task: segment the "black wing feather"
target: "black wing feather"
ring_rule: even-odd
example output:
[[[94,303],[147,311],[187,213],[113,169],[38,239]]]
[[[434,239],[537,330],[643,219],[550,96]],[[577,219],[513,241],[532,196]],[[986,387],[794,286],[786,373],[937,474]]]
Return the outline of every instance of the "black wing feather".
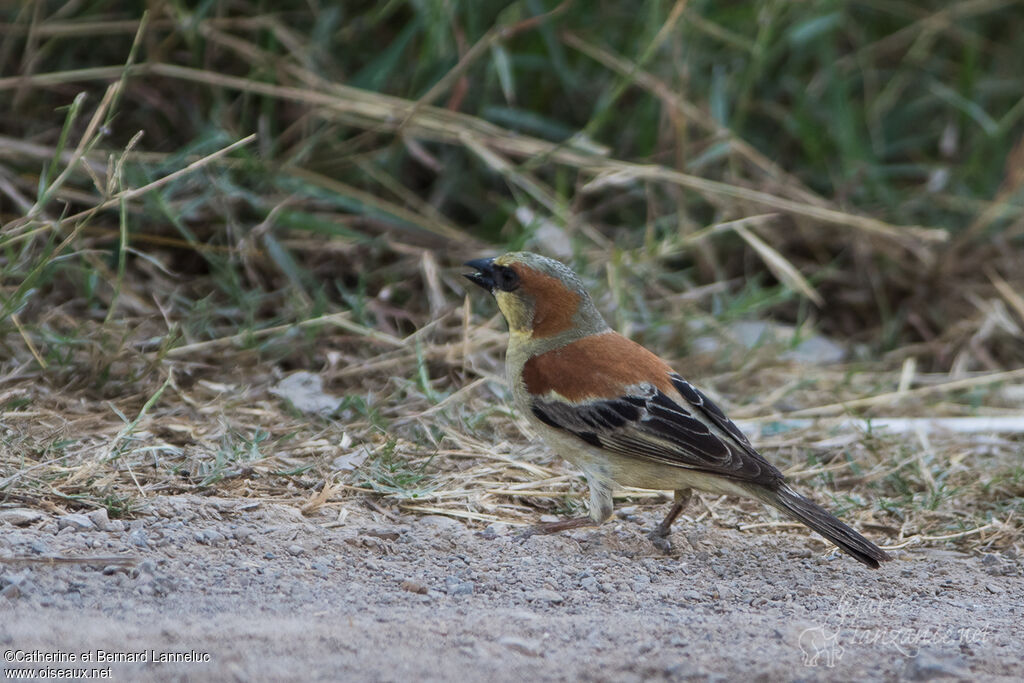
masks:
[[[545,424],[571,433],[589,444],[627,455],[771,486],[782,480],[782,474],[754,450],[746,436],[702,393],[677,375],[671,375],[672,382],[696,414],[651,385],[640,385],[628,394],[615,399],[599,400],[577,405],[558,400],[535,399],[531,407],[533,414]]]
[[[723,411],[702,392],[677,374],[669,375],[673,385],[688,402],[693,406],[700,409],[716,426],[727,432],[750,450],[755,452],[746,435],[725,415]]]

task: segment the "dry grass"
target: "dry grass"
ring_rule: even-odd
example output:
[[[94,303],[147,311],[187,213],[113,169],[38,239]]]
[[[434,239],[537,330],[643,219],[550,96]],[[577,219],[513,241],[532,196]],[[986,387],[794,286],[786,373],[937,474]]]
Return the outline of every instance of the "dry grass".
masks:
[[[499,377],[504,336],[498,321],[483,322],[455,297],[456,284],[445,273],[449,302],[423,330],[396,341],[336,326],[325,320],[277,330],[263,340],[268,346],[306,344],[327,356],[325,367],[314,368],[325,380],[327,393],[346,398],[330,417],[301,413],[271,391],[288,370],[231,340],[201,345],[155,362],[145,354],[124,352],[112,365],[120,376],[138,375],[141,379],[101,390],[80,386],[75,377],[42,380],[29,354],[2,379],[0,423],[4,429],[0,485],[6,502],[60,510],[104,506],[115,515],[133,516],[153,494],[193,492],[284,502],[308,510],[356,505],[454,516],[475,523],[531,524],[543,513],[567,514],[583,504],[584,483],[578,473],[537,445],[507,405],[508,395]],[[777,347],[769,344],[749,352],[744,369],[708,375],[698,370],[708,359],[681,359],[679,365],[690,369],[738,415],[763,427],[757,445],[797,483],[891,546],[949,545],[986,552],[1020,544],[1022,528],[1019,502],[1024,493],[1020,435],[930,433],[904,436],[836,428],[827,419],[793,430],[783,422],[788,415],[829,414],[836,399],[863,407],[863,415],[1019,415],[1020,371],[995,384],[985,375],[935,385],[935,376],[914,376],[903,392],[890,392],[900,376],[882,367],[827,366],[807,368],[780,361]],[[689,514],[741,529],[788,528],[773,513],[749,503],[707,497]],[[621,491],[620,501],[662,506],[669,500],[662,493]]]

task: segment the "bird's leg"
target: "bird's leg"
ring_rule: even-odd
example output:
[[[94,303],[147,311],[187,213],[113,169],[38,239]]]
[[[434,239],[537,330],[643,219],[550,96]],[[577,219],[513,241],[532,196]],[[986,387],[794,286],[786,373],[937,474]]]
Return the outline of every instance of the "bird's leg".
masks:
[[[671,551],[671,545],[668,539],[672,524],[687,506],[692,495],[692,489],[688,488],[674,491],[674,503],[664,520],[650,533],[650,537],[655,546],[667,554]]]
[[[692,489],[688,488],[674,491],[674,504],[663,521],[659,524],[654,533],[660,536],[664,537],[669,535],[671,526],[676,519],[687,506],[692,495]]]
[[[603,481],[587,473],[587,477],[590,490],[590,515],[534,525],[528,528],[519,535],[520,540],[524,540],[536,534],[549,534],[587,526],[598,526],[611,516],[613,509],[612,491],[609,485]]]

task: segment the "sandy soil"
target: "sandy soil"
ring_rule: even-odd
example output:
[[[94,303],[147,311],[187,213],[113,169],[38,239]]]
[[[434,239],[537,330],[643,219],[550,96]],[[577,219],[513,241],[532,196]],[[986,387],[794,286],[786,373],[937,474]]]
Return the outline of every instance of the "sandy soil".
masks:
[[[449,681],[596,680],[835,680],[911,679],[1016,680],[1024,679],[1024,562],[1011,554],[971,556],[947,551],[896,551],[897,560],[874,572],[847,558],[822,552],[824,545],[804,533],[741,532],[683,519],[673,537],[676,555],[661,555],[644,535],[664,510],[655,507],[627,510],[602,527],[518,541],[511,526],[471,527],[448,517],[392,517],[361,507],[306,517],[283,505],[196,497],[152,498],[143,518],[127,525],[117,522],[8,514],[0,524],[0,556],[107,556],[125,553],[140,558],[135,567],[3,563],[0,569],[0,664],[9,676],[19,668],[94,669],[117,680],[295,680]],[[96,661],[134,654],[149,662]],[[155,661],[186,657],[199,661]]]

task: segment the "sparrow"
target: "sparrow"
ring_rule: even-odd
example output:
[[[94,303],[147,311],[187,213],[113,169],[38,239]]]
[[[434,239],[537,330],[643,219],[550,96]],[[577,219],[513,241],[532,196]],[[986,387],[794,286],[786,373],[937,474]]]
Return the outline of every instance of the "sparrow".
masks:
[[[551,448],[582,471],[589,487],[589,515],[533,526],[526,534],[549,533],[604,523],[613,513],[613,486],[675,491],[673,506],[651,535],[660,548],[667,549],[671,525],[685,508],[693,490],[757,499],[811,528],[857,560],[874,569],[892,557],[816,503],[792,490],[781,472],[754,448],[749,440],[712,400],[648,349],[613,331],[602,317],[578,276],[563,263],[534,253],[515,252],[465,263],[477,271],[464,276],[493,295],[510,329],[505,369],[516,407]]]

